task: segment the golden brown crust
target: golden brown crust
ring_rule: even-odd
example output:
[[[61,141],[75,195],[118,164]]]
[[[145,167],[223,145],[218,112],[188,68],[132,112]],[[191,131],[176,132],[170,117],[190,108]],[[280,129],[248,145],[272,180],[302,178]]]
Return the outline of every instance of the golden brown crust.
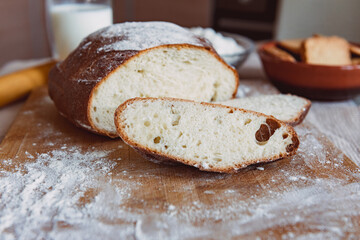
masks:
[[[90,118],[90,104],[93,93],[101,83],[105,81],[110,74],[119,68],[125,65],[129,60],[155,48],[166,47],[191,48],[202,49],[209,52],[234,73],[236,84],[233,95],[234,98],[238,89],[239,79],[237,71],[225,63],[215,51],[209,42],[199,37],[194,36],[201,42],[202,46],[198,46],[186,44],[182,44],[164,45],[139,51],[133,50],[123,50],[97,51],[107,44],[122,40],[125,36],[114,36],[110,38],[97,38],[93,35],[90,36],[84,40],[75,51],[73,51],[67,59],[53,67],[49,75],[49,95],[53,100],[59,112],[65,117],[77,126],[98,134],[105,135],[113,138],[118,137],[117,135],[104,131],[95,127]]]
[[[295,154],[299,146],[299,140],[297,134],[294,129],[290,126],[271,116],[256,112],[228,106],[217,104],[202,102],[199,104],[210,106],[216,108],[225,108],[230,110],[228,111],[233,111],[250,112],[256,115],[260,116],[264,116],[268,118],[274,125],[274,123],[287,126],[288,130],[293,137],[293,143],[288,146],[288,150],[286,153],[273,156],[272,158],[262,159],[253,159],[241,164],[238,164],[232,167],[224,168],[217,167],[209,165],[209,168],[205,168],[190,159],[185,159],[174,156],[169,155],[147,147],[140,144],[134,141],[127,135],[123,129],[125,127],[121,125],[121,114],[126,108],[129,105],[136,101],[155,101],[160,99],[163,100],[173,101],[188,102],[195,103],[194,101],[181,99],[167,98],[133,98],[126,101],[118,107],[115,113],[115,125],[118,133],[122,140],[129,145],[146,158],[151,160],[155,162],[167,162],[165,163],[177,162],[196,167],[203,171],[219,172],[228,173],[233,173],[242,168],[244,168],[250,165],[258,163],[271,162],[282,158],[291,156]]]
[[[352,60],[351,60],[353,65],[360,65],[360,58],[352,58]]]
[[[264,51],[270,55],[275,57],[284,61],[292,62],[296,62],[296,59],[288,53],[287,52],[280,49],[275,46],[271,46],[271,47],[264,48]]]
[[[352,44],[350,44],[350,52],[355,55],[360,56],[360,47],[356,45]]]
[[[301,50],[302,41],[305,39],[288,39],[286,40],[282,40],[277,42],[277,45],[282,48],[292,53],[296,54],[300,54]]]
[[[302,61],[308,64],[329,65],[347,65],[351,64],[350,51],[350,46],[346,39],[336,36],[331,36],[329,37],[316,34],[312,37],[307,39],[302,42],[301,53],[301,57]],[[332,56],[325,54],[325,52],[329,52],[328,49],[331,50]],[[341,53],[339,56],[339,51]],[[326,51],[324,52],[325,47]]]
[[[307,115],[310,109],[312,104],[310,100],[300,97],[303,99],[307,102],[305,105],[303,110],[299,115],[292,119],[288,121],[283,121],[286,123],[292,126],[294,126],[298,125],[303,122],[303,121]],[[290,93],[289,95],[291,95]]]

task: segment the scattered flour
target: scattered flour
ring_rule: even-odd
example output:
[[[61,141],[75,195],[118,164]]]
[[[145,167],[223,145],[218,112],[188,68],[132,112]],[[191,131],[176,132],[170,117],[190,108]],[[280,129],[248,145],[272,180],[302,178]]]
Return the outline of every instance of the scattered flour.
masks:
[[[98,49],[99,52],[103,52],[127,50],[143,50],[161,45],[174,44],[181,44],[185,43],[198,46],[201,46],[201,41],[194,37],[194,35],[178,25],[166,22],[128,22],[117,24],[102,29],[92,34],[85,40],[87,42],[81,47],[86,48],[91,46],[92,42],[99,38],[104,42],[111,42]],[[126,36],[120,41],[110,41],[115,36]]]
[[[110,176],[111,171],[117,163],[107,159],[109,152],[105,151],[98,151],[82,152],[75,147],[65,150],[55,150],[37,155],[35,162],[29,162],[22,166],[17,168],[15,172],[0,171],[0,239],[34,239],[51,238],[64,239],[68,236],[75,234],[73,239],[93,238],[99,234],[99,229],[102,229],[101,234],[111,236],[115,232],[126,233],[127,229],[104,225],[101,221],[103,204],[103,198],[114,196],[118,201],[131,198],[130,189],[135,189],[140,183],[121,182],[122,180],[112,180]],[[1,164],[9,166],[14,163],[10,160],[3,160]],[[96,193],[100,187],[105,188],[106,192]],[[90,197],[91,202],[84,202],[84,196]],[[122,184],[122,188],[117,188],[113,185]],[[27,153],[27,157],[32,159],[35,157]],[[104,177],[108,181],[99,181]]]
[[[229,239],[233,238],[260,239],[274,234],[272,228],[290,226],[289,230],[283,232],[282,239],[357,239],[360,233],[360,224],[358,220],[360,209],[360,172],[347,169],[344,163],[345,156],[339,151],[325,146],[320,133],[304,124],[296,128],[301,142],[297,155],[287,162],[278,161],[262,167],[251,167],[237,174],[221,174],[201,172],[191,168],[147,164],[147,169],[139,169],[142,163],[130,163],[116,156],[117,151],[124,151],[123,146],[115,147],[110,151],[99,151],[99,145],[90,146],[86,149],[58,143],[66,141],[67,136],[45,122],[40,122],[39,127],[42,131],[37,140],[42,143],[46,137],[54,146],[47,145],[45,153],[36,153],[32,149],[22,150],[27,162],[21,164],[18,155],[13,159],[0,159],[0,239],[205,239]],[[257,180],[249,185],[246,181],[245,174],[254,174]],[[155,201],[151,201],[154,191],[164,194]],[[311,172],[320,169],[322,175],[315,178]],[[169,168],[174,168],[172,180],[168,180]],[[157,181],[153,187],[143,184],[149,181]],[[272,177],[267,176],[270,171],[276,172]],[[31,119],[33,112],[26,115]]]

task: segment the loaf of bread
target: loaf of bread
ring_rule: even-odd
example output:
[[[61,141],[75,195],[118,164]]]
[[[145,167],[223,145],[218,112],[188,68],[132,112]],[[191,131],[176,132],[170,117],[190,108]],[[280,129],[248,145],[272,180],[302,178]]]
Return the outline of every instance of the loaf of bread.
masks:
[[[303,41],[302,50],[302,58],[304,62],[309,64],[332,65],[350,65],[351,63],[350,46],[346,39],[335,36],[328,37],[324,36],[317,35],[307,39]]]
[[[296,133],[292,127],[272,117],[257,112],[216,104],[195,102],[187,100],[164,98],[134,98],[123,103],[115,112],[115,124],[120,137],[128,144],[148,159],[158,162],[178,162],[197,167],[203,171],[232,172],[252,164],[272,161],[295,154],[300,142]]]
[[[220,101],[227,100],[235,96],[238,84],[238,77],[237,72],[220,58],[209,42],[174,24],[165,22],[133,22],[113,25],[95,32],[83,40],[76,50],[72,52],[68,58],[54,67],[51,71],[49,77],[49,93],[60,113],[78,126],[93,132],[113,137],[117,137],[114,121],[114,112],[119,105],[128,99],[136,97],[173,97],[203,101]]]
[[[219,104],[236,107],[263,113],[267,115],[271,115],[280,120],[284,122],[293,126],[300,124],[306,116],[311,106],[311,102],[307,99],[293,95],[287,94],[275,94],[271,95],[263,95],[259,96],[242,98],[238,98],[222,102],[219,102]]]

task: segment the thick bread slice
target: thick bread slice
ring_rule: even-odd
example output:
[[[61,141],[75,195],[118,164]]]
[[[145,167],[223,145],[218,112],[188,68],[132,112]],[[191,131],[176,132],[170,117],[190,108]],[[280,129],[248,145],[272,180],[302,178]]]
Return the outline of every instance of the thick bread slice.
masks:
[[[360,56],[360,47],[356,45],[352,44],[350,44],[350,52],[355,55]]]
[[[282,48],[292,53],[296,54],[300,54],[301,50],[302,41],[305,39],[288,39],[286,40],[281,40],[277,42],[277,45]]]
[[[326,65],[351,65],[350,47],[348,42],[344,39],[336,36],[326,37],[318,35],[307,39],[303,41],[302,50],[302,60],[307,63],[311,64]]]
[[[209,42],[174,24],[163,22],[133,22],[117,24],[103,29],[88,36],[68,58],[53,68],[49,77],[49,93],[60,113],[77,125],[90,131],[113,137],[117,137],[114,121],[114,112],[119,105],[128,99],[136,97],[175,97],[203,101],[220,101],[229,99],[235,96],[238,84],[238,77],[237,72],[223,61],[214,50]]]
[[[360,58],[352,58],[352,64],[355,65],[360,65]]]
[[[280,120],[284,122],[293,126],[300,124],[306,116],[311,106],[311,101],[307,99],[293,95],[287,94],[275,94],[273,95],[264,95],[252,97],[234,99],[222,102],[219,102],[219,104],[250,110],[263,113],[267,115],[271,115]]]
[[[255,112],[217,104],[193,102],[188,100],[164,98],[133,98],[120,105],[115,114],[115,124],[120,137],[128,144],[147,158],[157,161],[174,161],[197,167],[203,171],[232,172],[252,164],[272,161],[295,154],[299,145],[299,141],[296,133],[292,127],[270,116]]]
[[[275,46],[270,46],[272,47],[268,47],[264,48],[264,51],[268,53],[268,54],[273,56],[284,61],[295,62],[296,62],[296,59],[291,55],[285,51],[280,49]]]

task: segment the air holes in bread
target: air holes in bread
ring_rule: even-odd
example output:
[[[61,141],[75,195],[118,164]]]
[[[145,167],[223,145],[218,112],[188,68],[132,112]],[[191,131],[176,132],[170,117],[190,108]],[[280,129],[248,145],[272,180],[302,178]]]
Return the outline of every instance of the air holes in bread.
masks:
[[[96,117],[95,119],[98,124],[99,122],[99,118]]]
[[[162,137],[158,136],[153,139],[155,140],[153,140],[155,144],[156,144],[160,143],[161,139],[161,138]]]
[[[97,110],[97,108],[95,107],[93,107],[94,112],[98,111]]]
[[[150,126],[150,121],[146,121],[143,123],[145,124],[143,125],[147,127]]]
[[[272,119],[268,118],[267,118],[265,124],[261,124],[259,130],[255,133],[255,137],[259,145],[264,145],[270,138],[278,128],[280,128],[281,125],[276,121]]]
[[[171,108],[170,112],[172,113],[170,114],[178,114],[179,113],[172,104]]]
[[[187,64],[191,64],[191,62],[189,61],[183,61],[183,63]]]
[[[233,109],[230,109],[228,113],[231,114],[233,113]]]
[[[287,135],[289,134],[285,133],[282,135],[283,139],[285,139],[289,136]]]
[[[215,117],[214,119],[218,124],[222,124],[222,121],[220,116]]]
[[[286,151],[289,153],[291,152],[299,146],[299,141],[297,137],[293,136],[292,139],[292,144],[290,144],[286,147]]]
[[[244,125],[249,125],[247,124],[251,123],[251,119],[246,119],[244,123]]]
[[[175,119],[172,123],[172,126],[177,126],[179,123],[181,116],[179,115],[177,115]]]
[[[144,70],[140,69],[141,70],[137,70],[138,73],[144,73]]]
[[[266,123],[269,127],[271,135],[269,136],[272,136],[277,129],[280,128],[281,124],[276,121],[272,119],[267,118],[269,119],[266,119]]]
[[[255,134],[255,139],[256,137],[257,142],[264,142],[268,141],[271,135],[270,134],[270,130],[268,126],[269,125],[263,124],[261,124],[260,128],[258,130]]]

